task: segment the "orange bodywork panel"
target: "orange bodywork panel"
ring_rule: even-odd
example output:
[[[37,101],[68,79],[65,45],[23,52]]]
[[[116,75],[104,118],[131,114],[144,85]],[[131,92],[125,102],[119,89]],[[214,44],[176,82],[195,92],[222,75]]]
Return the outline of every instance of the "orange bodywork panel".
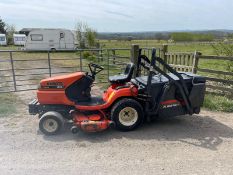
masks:
[[[59,83],[64,86],[60,89],[62,90],[64,89],[76,81],[80,79],[87,74],[84,72],[74,72],[76,73],[67,74],[69,75],[64,75],[56,76],[44,79],[40,81],[40,85],[41,87],[45,87],[51,85],[53,85],[53,83]],[[50,89],[49,90],[55,90],[52,88]],[[41,89],[39,90],[43,90],[43,89]],[[49,89],[44,89],[46,90],[47,90]]]
[[[53,77],[44,79],[40,81],[40,87],[37,91],[37,97],[40,104],[55,104],[70,105],[74,105],[74,102],[70,101],[67,97],[65,93],[65,89],[70,85],[81,78],[87,74],[84,72],[76,72],[66,75],[57,76]]]
[[[58,90],[54,91],[53,89],[53,91],[51,90],[47,91],[43,90],[38,90],[37,93],[38,102],[41,104],[55,104],[70,105],[74,105],[74,102],[70,101],[67,97],[65,93],[65,91]]]
[[[134,85],[130,85],[130,86],[125,88],[119,89],[113,89],[112,86],[109,87],[107,91],[103,94],[103,99],[105,102],[104,104],[92,106],[89,106],[75,105],[76,108],[80,110],[90,111],[106,109],[112,105],[118,98],[125,97],[134,97],[138,95],[138,90]]]

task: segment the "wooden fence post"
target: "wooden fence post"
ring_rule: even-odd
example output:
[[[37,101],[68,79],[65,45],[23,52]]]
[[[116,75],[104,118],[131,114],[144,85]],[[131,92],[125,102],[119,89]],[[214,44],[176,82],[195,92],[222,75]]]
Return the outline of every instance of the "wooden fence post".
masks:
[[[194,55],[194,59],[193,64],[192,73],[196,74],[198,69],[199,57],[200,59],[201,53],[196,51],[195,51]]]
[[[132,45],[131,48],[131,62],[134,63],[135,67],[133,75],[133,78],[135,78],[138,70],[137,69],[138,60],[139,52],[139,45]]]
[[[166,55],[168,51],[168,45],[166,44],[164,44],[162,50],[162,55],[165,62],[167,63],[167,55]],[[165,67],[163,67],[163,71],[166,71]]]

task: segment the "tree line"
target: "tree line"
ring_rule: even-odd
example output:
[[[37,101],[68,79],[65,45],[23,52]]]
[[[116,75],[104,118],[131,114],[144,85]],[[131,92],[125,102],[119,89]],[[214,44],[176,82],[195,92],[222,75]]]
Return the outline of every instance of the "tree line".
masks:
[[[213,41],[214,39],[214,35],[212,34],[206,34],[194,33],[180,32],[176,32],[171,34],[171,39],[178,42],[189,41]]]
[[[193,41],[212,41],[216,38],[218,38],[217,36],[211,33],[204,33],[186,32],[136,32],[132,33],[98,33],[97,37],[99,38],[97,39],[104,39],[111,40],[109,39],[122,40],[127,40],[125,41],[136,40],[172,40],[176,42]]]

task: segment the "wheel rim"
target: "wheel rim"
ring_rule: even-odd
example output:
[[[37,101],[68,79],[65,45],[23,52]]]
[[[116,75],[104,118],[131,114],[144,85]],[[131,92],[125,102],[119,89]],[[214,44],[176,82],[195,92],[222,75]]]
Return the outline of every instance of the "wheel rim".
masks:
[[[52,119],[48,119],[46,120],[45,120],[43,124],[43,128],[48,132],[51,133],[56,131],[58,127],[58,124],[56,120]]]
[[[126,107],[122,109],[119,114],[119,120],[121,124],[127,126],[131,126],[135,124],[137,122],[138,118],[138,114],[136,110],[134,108],[130,107]]]

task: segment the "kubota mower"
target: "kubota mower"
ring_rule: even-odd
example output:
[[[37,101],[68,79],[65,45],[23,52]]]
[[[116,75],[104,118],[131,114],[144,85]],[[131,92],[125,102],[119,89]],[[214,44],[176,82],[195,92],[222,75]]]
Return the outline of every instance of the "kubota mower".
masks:
[[[152,50],[152,59],[148,59],[145,55],[140,55],[138,59],[138,66],[132,63],[128,64],[123,74],[109,77],[110,86],[101,97],[95,97],[90,95],[91,87],[95,79],[96,74],[103,70],[103,67],[93,63],[89,64],[90,73],[84,72],[78,72],[67,75],[57,76],[41,80],[40,85],[37,91],[37,99],[33,100],[29,105],[29,113],[33,115],[39,114],[39,128],[44,134],[49,135],[58,133],[62,128],[65,121],[72,120],[73,126],[71,130],[74,134],[80,130],[88,132],[95,132],[105,130],[112,124],[116,129],[123,131],[130,131],[135,129],[141,125],[145,120],[148,121],[156,117],[168,117],[188,114],[199,113],[204,99],[205,89],[205,78],[191,73],[178,72],[168,65],[160,58],[156,56],[156,51]],[[147,76],[140,76],[141,69],[147,70]],[[135,67],[137,71],[135,78],[132,78]],[[161,65],[164,67],[162,70]]]

